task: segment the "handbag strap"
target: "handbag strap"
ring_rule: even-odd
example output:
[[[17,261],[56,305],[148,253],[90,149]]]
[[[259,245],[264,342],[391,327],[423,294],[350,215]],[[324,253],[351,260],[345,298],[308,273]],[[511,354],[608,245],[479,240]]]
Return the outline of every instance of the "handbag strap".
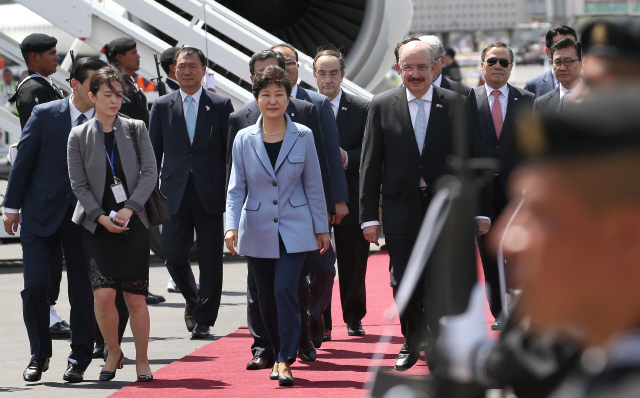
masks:
[[[130,133],[133,139],[134,147],[139,165],[142,167],[140,150],[139,147],[137,132],[135,131],[134,124],[132,119],[128,119],[128,123],[130,131]]]

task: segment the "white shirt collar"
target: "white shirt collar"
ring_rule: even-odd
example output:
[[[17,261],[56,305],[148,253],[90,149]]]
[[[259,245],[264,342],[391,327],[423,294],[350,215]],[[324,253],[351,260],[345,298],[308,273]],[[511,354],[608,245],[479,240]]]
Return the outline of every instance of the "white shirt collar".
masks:
[[[82,113],[82,112],[75,107],[73,103],[73,98],[74,94],[73,93],[69,99],[69,108],[71,120],[72,124],[75,123]],[[94,109],[92,108],[88,110],[90,111],[85,112],[84,114],[87,119],[88,120],[92,118],[94,114]]]
[[[433,86],[434,85],[438,87],[441,87],[441,84],[443,79],[443,75],[441,73],[440,76],[433,82]]]
[[[198,91],[192,95],[193,100],[197,105],[200,101],[200,99],[202,92],[203,88],[201,86]],[[182,99],[183,103],[188,95],[187,93],[186,93],[181,89],[180,88],[180,92]]]
[[[498,89],[502,94],[505,98],[509,98],[508,97],[509,92],[508,83],[507,83]],[[491,93],[495,90],[489,86],[485,83],[485,88],[487,96],[487,97],[491,97],[492,95]]]
[[[583,83],[582,77],[579,82],[573,89],[569,90],[565,88],[561,83],[560,86],[560,91],[561,97],[562,97],[567,94],[568,94],[569,91],[574,92],[580,88]]]
[[[292,89],[291,93],[291,97],[296,98],[297,93],[298,89],[298,85],[297,84],[293,86]]]
[[[428,91],[420,98],[430,102],[432,101],[433,91],[433,85],[431,85]],[[405,88],[407,96],[407,101],[409,102],[417,98],[406,88]]]
[[[179,82],[176,80],[172,78],[168,77],[166,77],[166,80],[169,81],[169,80],[179,85]]]
[[[342,90],[341,88],[339,92],[334,99],[330,101],[331,105],[337,107],[335,108],[339,108],[340,101],[341,101],[342,94]]]

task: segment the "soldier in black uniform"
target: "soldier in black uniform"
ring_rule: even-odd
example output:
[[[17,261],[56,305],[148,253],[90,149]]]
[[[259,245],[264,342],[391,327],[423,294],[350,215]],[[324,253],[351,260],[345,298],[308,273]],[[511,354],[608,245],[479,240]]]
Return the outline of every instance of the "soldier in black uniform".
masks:
[[[20,119],[21,128],[24,129],[33,109],[36,105],[64,98],[62,91],[54,85],[49,76],[56,72],[59,59],[56,47],[57,39],[44,34],[35,33],[26,37],[19,46],[28,69],[21,74],[20,81],[13,97],[8,100],[15,103]],[[50,289],[48,295],[50,306],[50,334],[55,337],[63,338],[70,336],[70,329],[68,323],[58,316],[54,307],[59,296],[60,286],[62,275],[62,264],[63,256],[61,247],[59,247],[54,258],[54,263],[51,269]],[[18,212],[17,209],[5,209],[6,212]]]
[[[109,62],[121,68],[129,77],[128,86],[125,90],[126,94],[123,99],[120,113],[134,119],[142,120],[148,128],[149,122],[149,109],[147,99],[143,92],[133,78],[134,73],[140,69],[140,56],[137,51],[135,39],[124,37],[113,40],[104,46],[105,54]]]
[[[170,47],[161,54],[160,59],[160,65],[167,75],[165,83],[167,87],[167,93],[170,93],[174,91],[179,90],[180,86],[176,79],[175,66],[175,54],[179,51],[180,47]]]

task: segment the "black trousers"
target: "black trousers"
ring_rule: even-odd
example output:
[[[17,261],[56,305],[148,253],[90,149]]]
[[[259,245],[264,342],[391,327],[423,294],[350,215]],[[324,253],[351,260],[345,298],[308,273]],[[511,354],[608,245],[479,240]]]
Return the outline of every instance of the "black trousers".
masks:
[[[50,305],[55,305],[57,302],[59,296],[61,279],[62,279],[63,258],[62,245],[58,243],[58,248],[56,251],[50,273],[51,283],[50,288],[48,294]]]
[[[336,247],[341,305],[344,323],[350,323],[360,321],[366,314],[366,287],[365,282],[370,243],[365,239],[360,224],[346,225],[339,224],[333,226]],[[332,329],[331,306],[324,311],[325,329]]]
[[[320,250],[310,251],[304,264],[309,268],[309,297],[308,306],[302,310],[307,310],[313,319],[319,320],[327,308],[330,308],[331,299],[336,271],[335,269],[336,255],[331,245],[330,247],[324,254],[320,254]]]
[[[210,214],[204,208],[195,187],[192,175],[190,174],[181,204],[177,213],[171,216],[171,220],[163,225],[162,238],[162,249],[168,271],[188,304],[194,308],[193,318],[196,322],[209,326],[213,326],[217,318],[221,299],[223,275],[223,265],[222,267],[224,237],[223,214]],[[198,238],[198,261],[200,274],[199,278],[200,288],[197,288],[196,283],[189,260],[189,253],[194,237],[194,228]]]
[[[420,277],[415,289],[404,312],[400,316],[401,330],[408,346],[411,351],[418,352],[427,334],[427,316],[426,309],[428,305],[428,299],[426,285],[426,272],[423,272]],[[385,234],[385,239],[390,258],[390,277],[394,298],[402,279],[410,256],[417,238],[417,233],[415,234]],[[432,196],[421,196],[422,218],[425,215]]]
[[[24,288],[21,293],[23,304],[23,316],[29,338],[32,357],[40,360],[52,357],[52,344],[49,332],[49,297],[51,268],[59,245],[61,242],[66,262],[69,296],[70,305],[71,351],[68,360],[83,370],[87,368],[92,359],[93,341],[95,329],[95,319],[93,307],[93,296],[86,263],[82,248],[82,228],[71,221],[74,207],[69,207],[63,222],[55,233],[46,237],[37,236],[24,228],[21,229],[21,240],[23,255]]]
[[[499,270],[496,256],[491,254],[487,246],[488,238],[492,233],[492,228],[489,233],[477,238],[478,247],[482,263],[485,281],[489,286],[487,293],[487,298],[489,302],[492,315],[497,318],[502,310],[502,305],[500,295]],[[507,199],[500,181],[499,176],[495,176],[493,187],[492,208],[493,215],[492,222],[495,223],[497,219],[502,213],[507,203]]]

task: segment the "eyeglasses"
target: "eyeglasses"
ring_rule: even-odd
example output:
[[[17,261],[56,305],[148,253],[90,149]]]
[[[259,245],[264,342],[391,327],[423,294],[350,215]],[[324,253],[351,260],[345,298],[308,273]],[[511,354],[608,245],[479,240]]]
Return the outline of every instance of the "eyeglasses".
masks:
[[[322,79],[328,76],[332,79],[335,79],[339,77],[340,76],[340,72],[336,70],[329,72],[321,71],[315,72],[315,75],[320,78]]]
[[[511,64],[510,60],[509,60],[505,58],[501,58],[499,59],[495,57],[491,57],[486,60],[487,65],[490,66],[494,66],[495,64],[499,62],[502,67],[506,68]]]
[[[288,61],[284,63],[287,69],[290,69],[294,68],[299,64],[295,61]]]
[[[405,65],[401,65],[401,69],[406,72],[409,73],[413,73],[416,69],[420,72],[425,72],[429,70],[430,69],[430,65],[426,64],[421,64],[416,66],[412,65],[404,64]]]
[[[555,68],[559,68],[562,64],[563,65],[567,67],[570,67],[574,62],[581,61],[581,59],[572,59],[566,58],[568,59],[560,60],[559,59],[554,61],[553,60],[553,65]]]

